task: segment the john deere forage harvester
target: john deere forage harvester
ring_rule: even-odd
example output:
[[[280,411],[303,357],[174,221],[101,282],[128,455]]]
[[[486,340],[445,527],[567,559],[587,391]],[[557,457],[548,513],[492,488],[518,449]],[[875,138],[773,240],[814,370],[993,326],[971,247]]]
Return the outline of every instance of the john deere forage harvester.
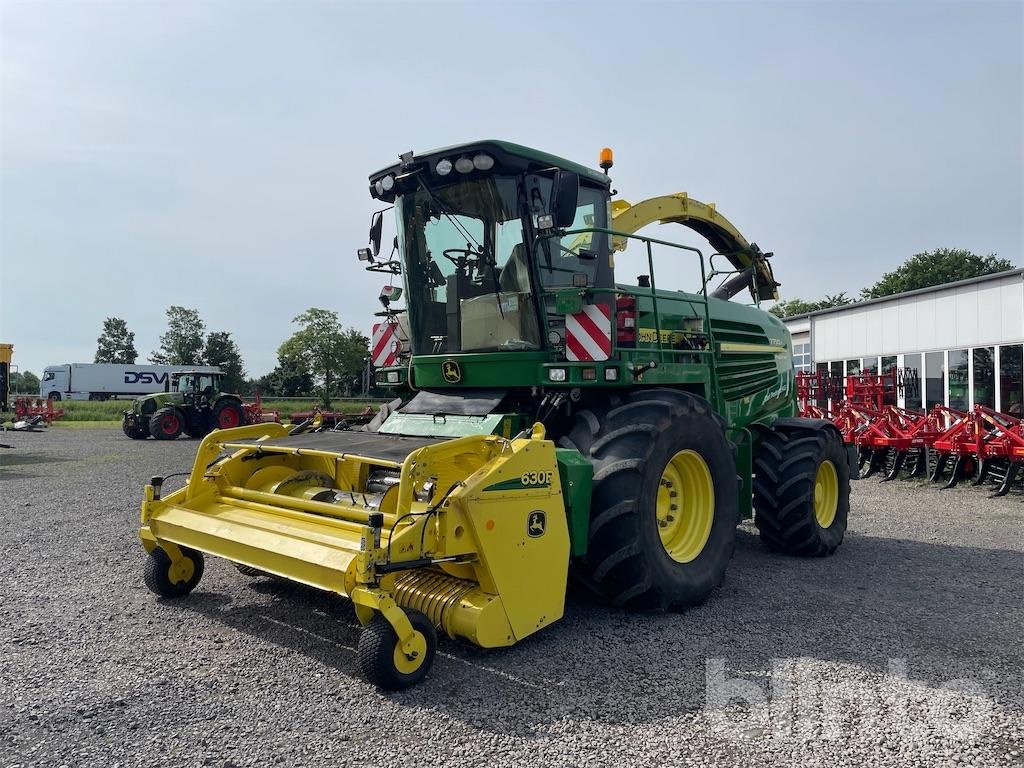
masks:
[[[370,194],[396,211],[397,238],[389,269],[403,276],[411,351],[403,380],[415,394],[371,430],[300,432],[270,423],[216,431],[203,440],[186,487],[163,496],[159,477],[144,490],[141,536],[148,554],[145,582],[158,595],[177,598],[194,589],[202,573],[204,553],[224,557],[238,565],[349,596],[363,625],[358,662],[368,678],[383,688],[402,688],[423,679],[432,663],[438,632],[485,647],[510,645],[561,618],[568,574],[615,605],[631,609],[679,610],[703,601],[721,582],[733,552],[736,524],[751,515],[769,548],[812,557],[834,552],[846,532],[851,467],[857,463],[830,422],[797,418],[791,341],[781,322],[755,305],[778,294],[768,257],[713,208],[679,193],[634,204],[610,199],[611,152],[602,152],[602,172],[514,143],[483,141],[417,154],[370,176]],[[659,258],[688,259],[702,277],[694,293],[659,288],[654,277],[655,248]],[[650,222],[679,223],[706,237],[716,254],[634,234]],[[648,272],[634,285],[615,282],[613,253],[632,241],[646,258]],[[380,272],[381,215],[360,258]],[[728,300],[747,291],[755,307]]]

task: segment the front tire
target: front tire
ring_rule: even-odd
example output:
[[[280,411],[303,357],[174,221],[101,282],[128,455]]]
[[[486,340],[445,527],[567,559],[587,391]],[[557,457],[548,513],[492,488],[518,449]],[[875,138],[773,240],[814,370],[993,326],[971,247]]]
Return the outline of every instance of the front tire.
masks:
[[[413,628],[421,640],[421,649],[416,658],[411,659],[402,652],[398,645],[398,637],[388,620],[380,613],[376,613],[364,628],[358,643],[358,660],[361,670],[368,680],[382,690],[401,690],[416,684],[425,678],[432,664],[437,648],[436,630],[427,617],[419,611],[405,610],[406,614]]]
[[[125,435],[130,438],[135,440],[139,440],[147,438],[149,433],[143,424],[137,424],[125,418],[122,422],[122,429]]]
[[[689,393],[670,389],[653,388],[634,391],[622,398],[616,396],[608,405],[581,410],[565,445],[579,449],[595,466],[588,551],[584,560],[575,564],[578,577],[614,605],[630,609],[655,610],[683,609],[703,602],[722,581],[734,549],[738,510],[738,486],[733,449],[725,434],[723,422],[706,400]]]
[[[182,431],[184,420],[183,416],[174,406],[167,406],[157,410],[149,420],[149,433],[158,440],[172,440],[178,438]]]
[[[754,463],[753,499],[755,510],[755,522],[763,542],[773,550],[801,556],[824,556],[833,553],[842,542],[847,527],[850,490],[850,472],[846,450],[836,430],[797,427],[775,429],[763,435]]]
[[[178,547],[186,561],[175,568],[169,555],[161,547],[155,547],[148,555],[144,570],[144,583],[150,591],[161,597],[171,599],[183,597],[192,591],[198,584],[204,572],[204,558],[200,552],[184,547]]]

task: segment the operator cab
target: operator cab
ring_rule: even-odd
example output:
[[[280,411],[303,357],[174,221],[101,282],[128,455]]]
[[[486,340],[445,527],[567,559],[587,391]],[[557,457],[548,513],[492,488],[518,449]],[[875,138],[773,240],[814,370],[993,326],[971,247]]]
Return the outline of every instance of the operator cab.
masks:
[[[216,395],[220,375],[207,372],[187,371],[172,374],[171,390],[196,399],[201,402],[210,402]]]
[[[417,157],[404,155],[401,163],[371,176],[371,195],[395,206],[397,226],[397,247],[406,284],[412,354],[431,355],[480,352],[523,352],[564,349],[564,311],[557,312],[555,290],[606,289],[595,301],[611,306],[613,285],[608,236],[602,232],[573,230],[609,227],[609,178],[601,172],[511,143],[489,141],[431,152]],[[360,257],[371,262],[379,253],[380,219],[376,218],[371,233],[372,250],[361,251]]]

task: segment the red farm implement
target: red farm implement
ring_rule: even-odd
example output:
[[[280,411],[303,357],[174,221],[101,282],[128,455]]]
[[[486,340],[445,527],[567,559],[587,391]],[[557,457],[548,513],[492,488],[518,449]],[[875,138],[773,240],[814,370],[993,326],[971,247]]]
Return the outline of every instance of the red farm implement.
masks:
[[[895,406],[897,396],[911,381],[900,372],[839,378],[820,372],[813,374],[797,374],[797,389],[801,416],[829,419],[840,429],[845,443],[858,447],[863,478],[883,472],[883,481],[895,480],[904,469],[909,477],[927,476],[932,482],[945,482],[944,488],[951,488],[972,477],[974,486],[993,481],[998,485],[995,496],[1006,495],[1022,473],[1024,462],[1024,424],[1020,418],[978,404],[968,413],[938,404],[925,413]]]
[[[977,404],[971,412],[958,419],[931,443],[931,452],[934,458],[930,468],[929,478],[936,483],[946,479],[946,488],[952,487],[962,480],[974,476],[973,485],[979,485],[993,477],[1000,485],[994,495],[1001,496],[1007,494],[1024,464],[1024,429],[1021,419]],[[950,470],[948,478],[943,477],[948,466]]]
[[[64,417],[64,408],[55,408],[53,400],[31,397],[17,397],[14,401],[14,410],[16,422],[31,421],[38,417],[49,425],[55,420]]]

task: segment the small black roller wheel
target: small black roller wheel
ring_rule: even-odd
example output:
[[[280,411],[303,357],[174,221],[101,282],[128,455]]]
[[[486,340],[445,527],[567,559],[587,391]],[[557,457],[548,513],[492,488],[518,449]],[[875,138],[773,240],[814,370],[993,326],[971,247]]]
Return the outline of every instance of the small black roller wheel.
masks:
[[[144,581],[149,590],[160,597],[169,598],[177,598],[185,596],[195,588],[201,579],[204,569],[204,558],[200,552],[184,547],[179,547],[182,554],[190,562],[174,569],[169,555],[161,547],[155,547],[148,555],[144,570]]]
[[[358,643],[358,657],[360,668],[367,679],[382,690],[401,690],[416,684],[425,678],[432,664],[436,652],[437,638],[435,628],[424,614],[414,610],[405,610],[406,614],[416,633],[418,647],[415,657],[411,658],[399,648],[397,634],[383,614],[377,613],[365,627]]]
[[[149,424],[149,433],[158,440],[172,440],[178,438],[182,431],[184,419],[181,413],[174,406],[166,406],[156,411],[150,419]]]

